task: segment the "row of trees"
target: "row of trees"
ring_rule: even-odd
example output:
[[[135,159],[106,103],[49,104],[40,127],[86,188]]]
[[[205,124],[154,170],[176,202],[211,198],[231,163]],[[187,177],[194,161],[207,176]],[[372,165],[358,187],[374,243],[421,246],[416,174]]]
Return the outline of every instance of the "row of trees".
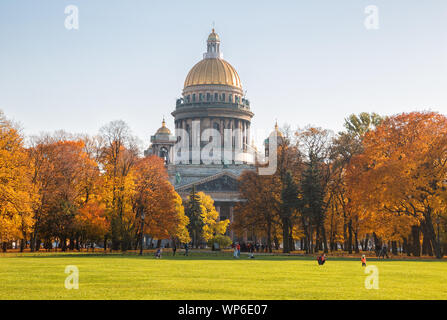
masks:
[[[63,251],[91,247],[96,243],[102,243],[105,249],[110,245],[111,249],[125,251],[140,246],[142,234],[149,235],[154,239],[170,239],[182,243],[190,242],[190,230],[194,230],[196,238],[206,241],[215,236],[225,233],[228,223],[218,222],[212,199],[204,194],[200,194],[198,210],[191,217],[201,222],[202,234],[192,228],[181,199],[170,182],[162,159],[155,156],[141,157],[136,140],[125,123],[121,121],[112,122],[101,129],[100,134],[94,137],[72,135],[62,132],[32,137],[26,145],[18,128],[0,113],[0,241],[5,252],[12,241],[20,240],[20,247],[23,251],[28,244],[32,252],[43,246],[49,250],[56,240]]]
[[[264,239],[270,251],[282,242],[284,252],[294,251],[297,240],[306,252],[311,253],[321,250],[325,252],[341,249],[351,252],[370,249],[369,244],[373,244],[372,248],[378,250],[385,245],[389,245],[395,254],[400,250],[415,256],[426,254],[440,258],[446,250],[447,212],[447,118],[441,114],[430,112],[414,112],[388,117],[365,113],[350,116],[345,122],[346,130],[335,135],[325,129],[310,127],[303,130],[292,131],[289,126],[284,128],[278,138],[277,171],[273,176],[261,176],[253,172],[245,172],[240,179],[240,188],[243,198],[248,199],[236,208],[234,229],[240,234],[249,229],[255,237]]]

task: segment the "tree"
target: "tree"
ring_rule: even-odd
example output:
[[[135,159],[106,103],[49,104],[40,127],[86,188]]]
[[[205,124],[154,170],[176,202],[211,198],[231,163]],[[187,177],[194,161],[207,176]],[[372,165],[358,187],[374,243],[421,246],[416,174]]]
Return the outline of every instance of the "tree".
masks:
[[[190,196],[189,195],[188,199],[185,212],[189,220],[188,230],[192,238],[192,244],[197,248],[199,244],[201,234],[204,224],[202,217],[202,210],[199,196],[195,190],[195,186],[193,185]]]
[[[307,243],[306,248],[307,252],[313,252],[313,234],[315,231],[315,248],[317,251],[321,249],[328,253],[327,239],[325,225],[326,213],[329,207],[331,196],[329,189],[333,176],[332,168],[330,163],[331,147],[331,132],[320,128],[309,127],[298,134],[298,141],[303,156],[304,170],[302,171],[301,186],[301,195],[302,221]]]
[[[204,241],[207,241],[214,237],[218,235],[224,235],[228,226],[230,223],[229,219],[219,221],[219,214],[214,206],[214,200],[208,195],[202,192],[198,192],[197,194],[201,208],[201,218],[203,223],[202,232],[202,237]]]
[[[239,178],[239,188],[241,196],[245,201],[236,204],[234,211],[234,220],[232,227],[236,232],[241,233],[248,229],[252,230],[260,236],[265,238],[268,251],[272,253],[272,242],[280,223],[279,219],[279,215],[281,208],[281,187],[280,180],[278,175],[259,175],[255,172],[251,171],[244,171]]]
[[[344,126],[347,130],[347,134],[352,134],[358,137],[363,137],[366,133],[375,128],[381,124],[384,118],[379,115],[375,113],[362,112],[358,115],[352,114],[347,118],[345,120]]]
[[[228,219],[219,222],[219,214],[214,206],[214,200],[208,195],[202,192],[196,193],[194,185],[193,187],[186,206],[186,214],[188,217],[190,222],[188,228],[189,232],[192,236],[193,245],[197,248],[202,241],[206,242],[216,236],[225,234],[227,228],[230,222]]]
[[[18,128],[6,118],[2,112],[0,112],[0,213],[0,240],[3,244],[3,250],[6,251],[7,242],[17,239],[24,239],[29,231],[33,224],[32,215],[32,205],[35,195],[31,186],[31,169],[23,143],[23,139],[19,132]]]
[[[145,217],[144,232],[156,239],[178,238],[181,242],[189,242],[189,235],[187,229],[189,219],[185,216],[181,198],[175,191],[173,186],[168,180],[168,175],[162,158],[155,156],[150,156],[138,160],[134,168],[135,172],[135,191],[132,202],[135,219],[138,222],[144,212]],[[140,229],[140,237],[143,235]]]
[[[136,140],[132,135],[130,129],[127,124],[122,121],[114,121],[100,129],[101,137],[101,149],[99,160],[104,172],[104,199],[111,226],[112,249],[116,250],[120,248],[124,251],[128,249],[131,243],[133,237],[132,233],[135,229],[134,223],[135,215],[133,211],[132,200],[134,189],[134,179],[132,170],[137,161],[139,152],[137,147]]]
[[[70,246],[72,250],[79,237],[78,231],[75,226],[75,218],[80,207],[87,203],[92,191],[86,192],[87,184],[91,184],[99,177],[99,169],[96,162],[87,155],[84,149],[85,145],[83,140],[68,140],[72,138],[58,133],[53,136],[45,135],[34,139],[29,151],[30,159],[33,164],[33,186],[39,195],[38,199],[34,204],[34,210],[36,221],[33,231],[32,244],[31,249],[39,248],[38,239],[44,240],[48,249],[52,248],[52,241],[56,239],[60,241],[62,250],[66,251],[67,240],[70,240]]]
[[[290,241],[288,241],[290,237],[291,229],[291,220],[293,213],[298,207],[298,187],[293,180],[291,172],[287,172],[285,176],[285,185],[281,192],[281,209],[280,214],[282,222],[283,228],[283,253],[290,253]]]
[[[442,257],[441,249],[436,237],[434,226],[434,220],[440,215],[444,214],[446,207],[446,194],[445,179],[447,172],[446,160],[447,148],[447,117],[431,112],[413,112],[398,115],[385,119],[382,124],[372,131],[368,132],[363,140],[364,153],[357,156],[353,159],[349,168],[347,179],[351,192],[353,200],[361,204],[370,213],[379,215],[381,219],[386,219],[391,214],[397,217],[404,216],[413,219],[413,223],[419,226],[424,237],[423,244],[426,248],[428,254],[434,252],[438,258]]]

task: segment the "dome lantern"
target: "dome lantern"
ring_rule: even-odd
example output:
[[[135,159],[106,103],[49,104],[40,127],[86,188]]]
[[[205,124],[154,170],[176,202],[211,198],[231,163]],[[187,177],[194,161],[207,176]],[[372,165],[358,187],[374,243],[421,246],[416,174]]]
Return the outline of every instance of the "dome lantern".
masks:
[[[157,130],[156,135],[161,135],[159,134],[166,135],[170,135],[171,133],[171,131],[166,127],[166,123],[164,118],[163,116],[162,126],[163,127],[161,127]]]
[[[206,59],[214,58],[218,58],[222,59],[223,57],[222,53],[220,51],[220,39],[218,35],[213,28],[211,33],[209,35],[207,41],[207,52],[205,53],[204,54],[203,58]]]
[[[220,38],[213,28],[212,31],[209,35],[207,41],[207,52],[203,54],[203,59],[193,66],[185,79],[184,88],[185,89],[198,86],[207,85],[218,85],[230,87],[235,90],[237,90],[236,94],[243,95],[240,77],[234,67],[224,60],[221,52],[220,51]]]

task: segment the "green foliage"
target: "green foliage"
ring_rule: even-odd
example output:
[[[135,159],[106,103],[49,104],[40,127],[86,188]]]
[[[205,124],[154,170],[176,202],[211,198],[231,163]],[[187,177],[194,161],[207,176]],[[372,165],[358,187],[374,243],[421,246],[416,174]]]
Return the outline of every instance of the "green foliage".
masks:
[[[191,237],[192,237],[193,245],[197,246],[201,236],[202,231],[204,224],[202,218],[202,210],[201,206],[200,199],[195,190],[195,186],[193,186],[191,193],[185,207],[185,213],[189,220],[188,230]]]
[[[232,243],[232,241],[230,237],[223,235],[216,235],[208,241],[208,246],[212,247],[214,243],[218,243],[220,248],[222,249],[223,248],[229,247]]]
[[[384,118],[376,113],[371,113],[363,112],[358,115],[352,114],[347,118],[345,120],[344,126],[348,131],[348,133],[353,134],[357,136],[363,136],[367,131],[371,130],[380,125]]]

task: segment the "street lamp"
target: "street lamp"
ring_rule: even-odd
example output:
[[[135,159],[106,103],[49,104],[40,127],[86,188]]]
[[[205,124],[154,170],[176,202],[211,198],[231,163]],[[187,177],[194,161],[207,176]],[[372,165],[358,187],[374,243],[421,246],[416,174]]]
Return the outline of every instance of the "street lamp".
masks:
[[[139,255],[143,255],[144,238],[144,225],[145,215],[144,210],[141,214],[141,240],[140,251]]]

